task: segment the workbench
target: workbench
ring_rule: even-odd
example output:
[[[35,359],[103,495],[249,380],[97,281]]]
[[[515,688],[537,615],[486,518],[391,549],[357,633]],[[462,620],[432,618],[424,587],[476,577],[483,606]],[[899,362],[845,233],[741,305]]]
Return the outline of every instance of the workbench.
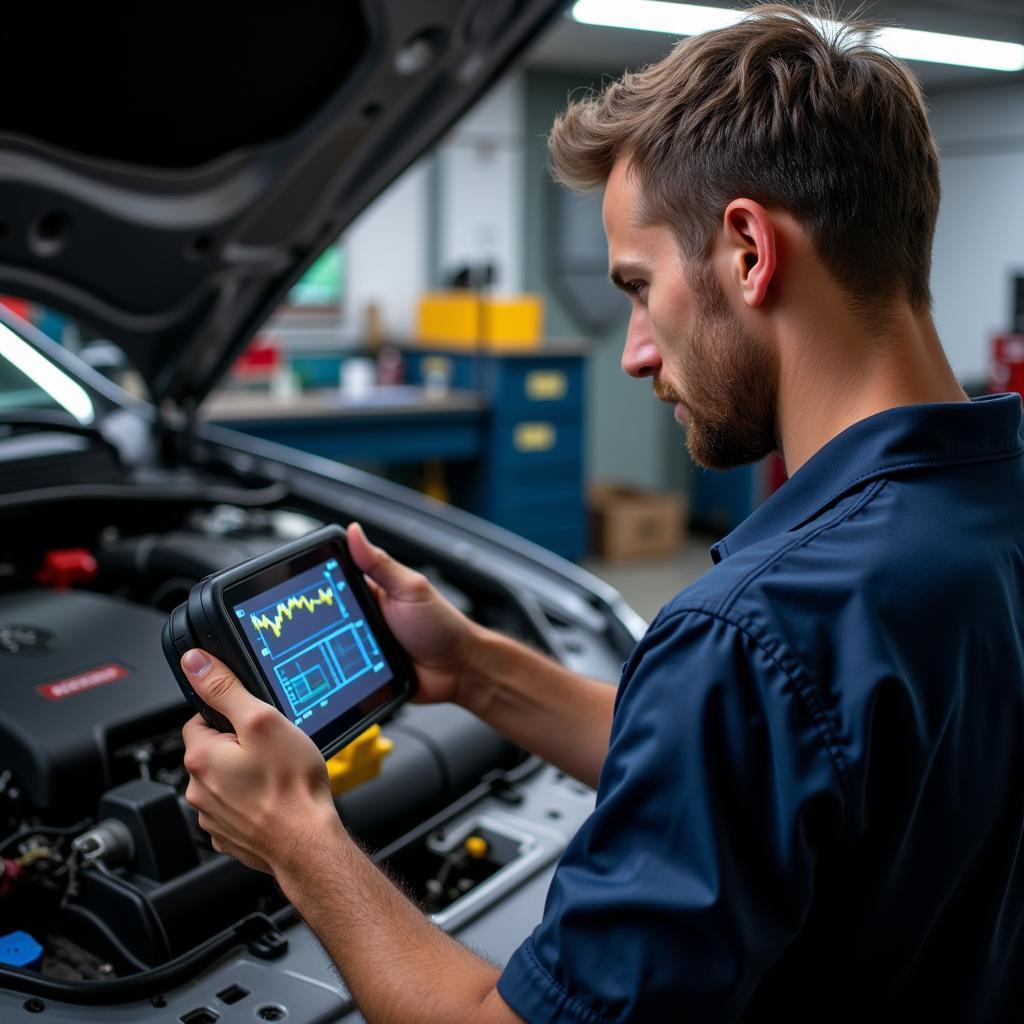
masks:
[[[360,400],[344,399],[335,388],[317,390],[280,400],[263,393],[221,391],[203,405],[200,415],[222,425],[335,460],[403,464],[440,460],[445,464],[445,478],[454,503],[568,558],[579,558],[587,548],[583,469],[584,435],[584,345],[577,342],[512,353],[479,353],[437,348],[404,350],[409,386],[376,389]],[[439,358],[447,362],[449,388],[442,394],[424,386],[423,361]]]
[[[314,390],[283,399],[252,391],[222,391],[213,395],[201,408],[203,419],[337,461],[359,461],[405,463],[439,459],[448,460],[477,459],[485,449],[488,406],[485,396],[473,391],[450,391],[443,396],[430,396],[420,387],[375,388],[364,400],[344,399],[336,389]]]

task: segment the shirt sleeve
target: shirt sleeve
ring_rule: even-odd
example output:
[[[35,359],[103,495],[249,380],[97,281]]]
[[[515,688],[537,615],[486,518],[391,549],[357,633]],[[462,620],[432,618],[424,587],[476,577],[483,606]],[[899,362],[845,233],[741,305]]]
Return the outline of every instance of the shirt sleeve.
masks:
[[[608,755],[600,780],[595,810],[568,846],[555,872],[541,924],[512,957],[497,986],[505,1001],[527,1021],[585,1024],[647,1020],[733,1021],[742,1012],[757,984],[798,932],[808,909],[817,851],[840,832],[844,806],[840,782],[810,694],[790,663],[779,659],[778,646],[713,613],[686,611],[660,616],[624,667]]]

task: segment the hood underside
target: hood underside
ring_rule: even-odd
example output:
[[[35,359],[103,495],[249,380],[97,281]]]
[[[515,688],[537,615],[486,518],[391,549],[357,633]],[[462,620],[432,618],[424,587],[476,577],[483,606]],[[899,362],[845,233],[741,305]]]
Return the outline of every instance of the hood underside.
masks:
[[[199,402],[315,258],[388,184],[448,128],[564,6],[563,0],[353,0],[347,3],[296,3],[262,12],[232,5],[182,4],[124,10],[115,20],[88,7],[13,10],[5,19],[8,47],[0,67],[5,102],[0,108],[0,290],[46,304],[89,324],[122,346],[158,401]]]

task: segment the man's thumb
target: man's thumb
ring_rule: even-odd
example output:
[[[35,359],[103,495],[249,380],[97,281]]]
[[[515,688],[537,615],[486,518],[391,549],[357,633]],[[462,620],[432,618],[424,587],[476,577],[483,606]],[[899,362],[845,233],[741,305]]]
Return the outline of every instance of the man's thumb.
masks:
[[[235,727],[236,734],[240,725],[245,722],[255,703],[264,704],[246,689],[238,678],[219,660],[200,649],[192,649],[182,656],[181,665],[197,695],[212,708],[225,716]]]
[[[419,584],[423,582],[421,574],[394,559],[382,549],[371,544],[367,538],[360,524],[354,522],[347,528],[347,538],[351,555],[357,567],[392,597],[401,597],[411,592]]]

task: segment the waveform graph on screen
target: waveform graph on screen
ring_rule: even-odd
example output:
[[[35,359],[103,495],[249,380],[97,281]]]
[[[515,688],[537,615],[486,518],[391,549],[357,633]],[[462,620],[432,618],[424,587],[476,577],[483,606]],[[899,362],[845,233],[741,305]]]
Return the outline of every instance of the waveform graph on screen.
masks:
[[[348,616],[343,603],[339,600],[332,583],[328,580],[325,584],[316,583],[249,614],[251,622],[258,634],[265,650],[271,658],[276,659],[298,647],[307,645],[312,639],[338,626]]]
[[[258,656],[267,660],[297,724],[351,683],[369,673],[380,673],[387,667],[374,635],[353,604],[345,582],[333,579],[332,571],[337,569],[337,562],[330,562],[313,579],[311,573],[295,580],[295,589],[282,595],[279,589],[273,600],[254,609],[236,608],[236,613],[256,637]]]
[[[359,678],[367,677],[363,685],[350,692],[356,701],[372,682],[371,677],[391,672],[376,638],[336,561],[332,559],[302,572],[252,598],[252,606],[245,602],[232,605],[241,627],[285,713],[290,715],[298,726],[313,720],[320,710],[335,704],[334,697]],[[346,707],[347,696],[340,695],[338,707]]]

